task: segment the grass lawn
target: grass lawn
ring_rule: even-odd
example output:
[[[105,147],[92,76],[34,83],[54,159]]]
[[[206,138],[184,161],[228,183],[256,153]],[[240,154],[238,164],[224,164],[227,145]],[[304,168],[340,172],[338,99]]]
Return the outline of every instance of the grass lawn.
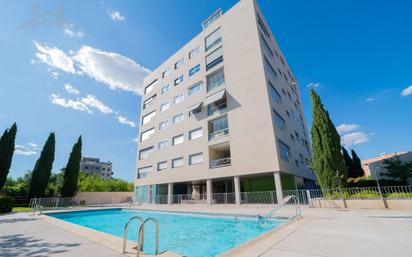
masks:
[[[32,210],[31,208],[25,207],[13,207],[12,212],[27,212]]]

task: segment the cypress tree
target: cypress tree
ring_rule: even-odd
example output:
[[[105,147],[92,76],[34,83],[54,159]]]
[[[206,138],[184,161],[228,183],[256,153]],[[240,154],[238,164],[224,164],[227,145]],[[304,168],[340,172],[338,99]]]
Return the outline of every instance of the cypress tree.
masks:
[[[39,158],[36,163],[32,172],[32,177],[30,182],[29,193],[29,198],[38,197],[42,197],[45,195],[45,191],[47,187],[51,174],[52,166],[54,161],[55,151],[55,134],[51,132],[44,145]]]
[[[347,169],[348,178],[354,178],[358,177],[358,175],[356,171],[354,163],[352,159],[347,151],[343,146],[342,149],[342,150],[344,162]]]
[[[17,130],[17,126],[15,122],[10,128],[11,129],[6,129],[3,134],[0,138],[0,190],[2,189],[5,183],[10,169],[15,148],[15,141]]]
[[[352,157],[354,165],[354,169],[355,171],[356,177],[360,177],[364,176],[364,171],[362,167],[360,158],[359,158],[354,150],[351,150]]]
[[[313,156],[312,167],[316,175],[322,189],[332,189],[337,188],[340,186],[346,186],[347,182],[347,171],[341,152],[340,137],[329,116],[328,112],[325,110],[320,98],[312,88],[311,92],[312,100],[312,109],[313,121],[311,133],[312,135],[312,148]]]
[[[69,158],[67,165],[64,171],[63,180],[63,185],[61,189],[61,196],[66,197],[71,197],[75,196],[76,192],[77,192],[78,180],[80,169],[80,164],[82,153],[82,140],[81,135],[78,139],[77,143],[74,144],[71,152]]]

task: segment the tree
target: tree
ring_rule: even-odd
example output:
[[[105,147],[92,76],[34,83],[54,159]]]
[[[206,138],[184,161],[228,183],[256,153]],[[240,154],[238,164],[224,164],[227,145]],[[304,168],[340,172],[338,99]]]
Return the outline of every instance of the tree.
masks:
[[[388,159],[384,161],[384,167],[386,171],[381,173],[382,176],[388,177],[401,182],[402,184],[407,185],[408,183],[408,179],[412,177],[412,161],[406,162],[401,161],[399,157],[395,157],[395,158]]]
[[[5,183],[10,169],[15,148],[15,139],[17,131],[17,126],[15,122],[11,127],[10,129],[6,129],[3,134],[0,138],[0,190],[1,190]]]
[[[344,162],[347,169],[348,178],[357,178],[358,176],[356,172],[355,166],[353,161],[346,149],[343,147],[342,146],[342,150]]]
[[[313,154],[312,167],[316,175],[322,189],[332,189],[337,188],[340,186],[346,186],[347,181],[347,170],[341,152],[340,137],[326,110],[321,102],[319,95],[312,89],[311,91],[312,101],[312,109],[313,121],[311,133],[312,135],[312,150]]]
[[[80,169],[80,164],[82,152],[82,140],[81,135],[78,139],[77,143],[74,144],[66,167],[64,170],[63,181],[63,185],[61,191],[61,195],[64,197],[73,197],[76,193],[77,192],[78,180]]]
[[[29,188],[29,198],[38,197],[43,197],[49,181],[54,160],[55,152],[55,134],[51,132],[44,145],[39,158],[36,162],[33,170]]]
[[[364,171],[362,167],[360,158],[359,158],[354,150],[351,150],[352,157],[354,165],[356,177],[363,177],[364,175]]]
[[[105,179],[98,176],[94,174],[88,174],[80,171],[79,180],[79,187],[78,185],[79,192],[132,192],[134,187],[133,183],[124,180],[118,179]]]

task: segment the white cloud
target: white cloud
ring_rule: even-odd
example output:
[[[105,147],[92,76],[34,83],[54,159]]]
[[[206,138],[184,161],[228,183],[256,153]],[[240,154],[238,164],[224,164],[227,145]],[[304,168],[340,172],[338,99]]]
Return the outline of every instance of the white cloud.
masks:
[[[67,82],[64,86],[64,90],[65,89],[67,93],[76,95],[80,94],[80,91],[76,88],[70,84],[68,83]]]
[[[30,156],[33,155],[37,154],[37,152],[30,148],[22,145],[15,145],[15,148],[14,153],[18,155]]]
[[[366,102],[372,102],[376,100],[375,98],[371,97],[367,98],[366,97]]]
[[[29,141],[28,145],[33,148],[38,148],[38,145],[34,143],[30,142]]]
[[[68,24],[63,27],[63,31],[65,35],[71,38],[82,38],[84,35],[85,34],[81,31],[77,30],[73,24]]]
[[[340,135],[350,132],[359,128],[359,125],[355,124],[342,124],[336,127],[337,131]]]
[[[408,96],[412,94],[412,85],[410,85],[410,86],[402,90],[401,95],[402,96]]]
[[[312,82],[308,84],[307,83],[307,88],[311,89],[315,89],[319,87],[320,85],[320,83],[316,83]]]
[[[96,96],[91,95],[87,95],[87,96],[81,99],[81,102],[87,105],[87,106],[95,108],[101,112],[105,114],[109,114],[113,113],[113,110],[95,97]]]
[[[121,15],[119,11],[116,11],[108,10],[108,14],[113,21],[124,21],[126,18],[125,17]]]
[[[143,88],[143,79],[150,71],[128,58],[119,54],[111,52],[107,52],[87,46],[82,46],[81,48],[74,57],[74,59],[81,71],[98,81],[107,85],[112,89],[117,89],[117,88],[136,93],[142,96]]]
[[[86,104],[79,100],[76,100],[66,99],[55,94],[52,94],[51,98],[51,102],[56,105],[63,106],[61,107],[69,108],[80,111],[87,112],[91,114],[92,112],[88,107]]]
[[[61,50],[55,47],[51,47],[34,41],[35,46],[37,50],[36,55],[36,56],[41,62],[45,63],[53,68],[61,69],[62,70],[68,73],[75,73],[74,63],[72,59]]]
[[[346,147],[350,147],[350,146],[359,144],[364,143],[369,141],[369,138],[367,134],[362,132],[354,132],[352,133],[346,134],[341,137],[341,144]]]
[[[136,123],[123,116],[119,115],[117,117],[118,122],[122,124],[129,125],[131,127],[136,127]]]
[[[143,89],[143,79],[150,71],[150,70],[142,66],[129,58],[113,52],[107,52],[88,46],[82,46],[79,51],[69,51],[69,55],[68,55],[58,48],[50,47],[40,43],[34,42],[37,49],[36,55],[39,60],[53,68],[62,70],[68,73],[80,75],[84,74],[108,86],[112,89],[119,89],[132,92],[138,95],[142,95]]]

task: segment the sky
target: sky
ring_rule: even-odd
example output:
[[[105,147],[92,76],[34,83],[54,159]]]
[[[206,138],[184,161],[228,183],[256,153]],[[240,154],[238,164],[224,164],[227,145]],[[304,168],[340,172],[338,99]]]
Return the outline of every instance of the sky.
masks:
[[[0,5],[0,131],[2,132],[14,122],[18,125],[15,154],[9,175],[15,178],[32,169],[50,132],[56,132],[56,154],[53,171],[57,172],[66,165],[72,146],[81,134],[83,140],[83,156],[99,157],[103,161],[113,161],[114,177],[132,181],[135,173],[138,129],[143,78],[201,31],[201,22],[217,9],[227,10],[238,1],[232,0],[213,0],[79,1],[2,1]],[[310,89],[315,87],[341,136],[342,144],[349,149],[354,149],[363,160],[387,152],[412,150],[411,128],[412,122],[412,21],[410,14],[412,3],[405,1],[368,0],[354,1],[257,0],[265,17],[298,81],[303,100],[305,114],[309,129],[311,125]]]

